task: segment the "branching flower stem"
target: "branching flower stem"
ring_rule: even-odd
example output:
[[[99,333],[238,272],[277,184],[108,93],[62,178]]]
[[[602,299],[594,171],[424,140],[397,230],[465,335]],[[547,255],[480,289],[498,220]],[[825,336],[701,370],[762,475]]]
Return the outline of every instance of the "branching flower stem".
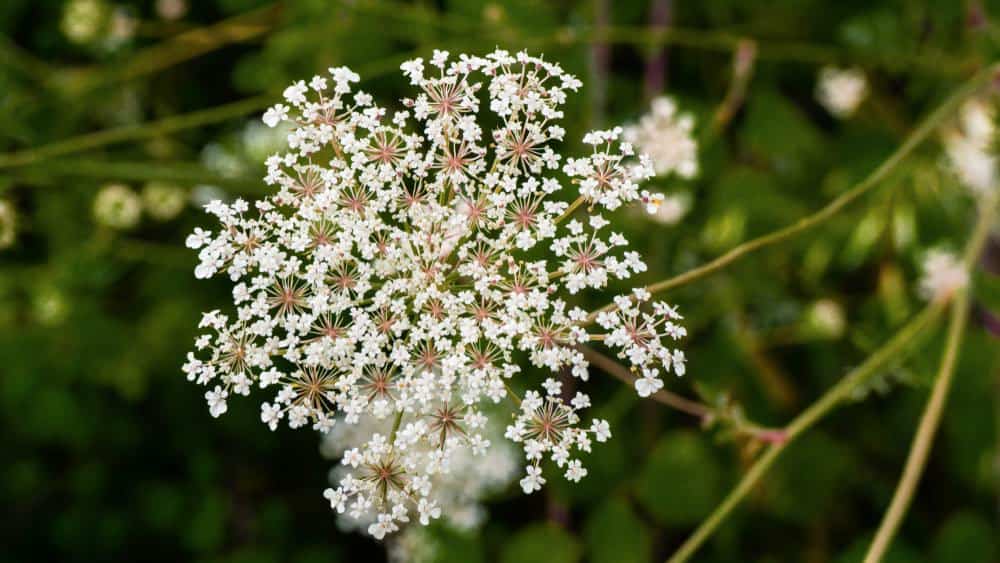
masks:
[[[996,64],[983,69],[957,90],[920,123],[896,150],[883,163],[860,182],[818,211],[790,225],[739,245],[716,259],[681,274],[650,285],[645,288],[651,294],[661,293],[684,285],[712,274],[747,255],[756,251],[791,239],[824,223],[852,203],[876,187],[894,170],[968,98],[975,93],[1000,70],[1000,65]],[[601,313],[614,311],[618,308],[612,303],[592,312],[585,321],[584,325],[593,323]]]
[[[784,440],[771,445],[753,465],[737,485],[709,517],[705,520],[668,561],[668,563],[680,563],[688,560],[735,508],[751,491],[788,445],[822,418],[849,396],[853,390],[879,372],[889,360],[902,355],[915,338],[938,319],[944,308],[944,303],[938,302],[927,307],[899,331],[894,337],[790,423],[786,428]]]
[[[665,389],[660,389],[650,396],[653,400],[679,411],[695,417],[703,424],[709,424],[724,417],[716,408],[698,401],[689,399]],[[624,366],[615,360],[588,346],[580,346],[579,349],[590,364],[599,368],[606,373],[630,386],[634,384],[636,377]],[[739,434],[770,443],[784,439],[784,430],[764,427],[744,420],[732,429]]]
[[[712,416],[714,410],[705,404],[691,400],[664,389],[660,389],[650,397],[654,400],[674,409],[704,420]],[[603,371],[630,386],[634,383],[635,378],[627,368],[611,358],[588,346],[579,346],[580,350],[589,363],[599,368]]]
[[[911,503],[925,466],[943,413],[953,379],[958,355],[969,317],[969,296],[967,290],[961,290],[953,301],[945,347],[936,380],[929,400],[923,413],[907,459],[906,464],[892,500],[865,558],[865,563],[876,563],[880,561],[889,547]],[[979,228],[973,238],[965,257],[966,268],[971,268],[983,248],[989,231],[990,221],[980,221]],[[996,204],[991,202],[983,208],[983,215],[987,218],[993,218]]]
[[[688,560],[735,508],[752,490],[789,444],[851,396],[856,389],[877,374],[892,360],[904,357],[914,340],[929,327],[935,324],[955,296],[949,296],[931,303],[899,331],[884,345],[845,377],[790,423],[786,428],[784,441],[772,444],[747,472],[736,486],[715,510],[682,545],[668,561],[668,563],[681,563]],[[995,205],[991,205],[981,214],[966,249],[964,262],[970,266],[979,252],[995,216]]]

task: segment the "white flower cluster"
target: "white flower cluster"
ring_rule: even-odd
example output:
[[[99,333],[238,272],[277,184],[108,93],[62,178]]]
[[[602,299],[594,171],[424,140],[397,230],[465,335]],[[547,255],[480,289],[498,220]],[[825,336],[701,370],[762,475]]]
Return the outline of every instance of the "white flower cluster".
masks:
[[[974,99],[965,103],[960,111],[958,127],[945,132],[944,137],[945,150],[954,171],[961,183],[978,196],[987,195],[996,189],[997,177],[997,160],[995,152],[995,144],[996,132],[994,107],[984,100]]]
[[[633,144],[642,153],[648,155],[658,176],[664,176],[674,173],[686,179],[692,178],[698,173],[697,143],[693,136],[694,120],[692,116],[678,113],[678,109],[674,100],[668,97],[660,97],[652,100],[650,112],[642,116],[638,124],[626,127],[624,131],[624,139]]]
[[[925,299],[936,300],[948,298],[955,292],[967,286],[969,281],[969,273],[959,257],[950,252],[942,250],[930,250],[925,256],[922,263],[922,274],[919,284],[920,293]]]
[[[506,488],[519,470],[518,452],[511,443],[501,440],[502,433],[498,424],[491,419],[483,430],[483,435],[492,443],[485,453],[477,454],[466,448],[457,448],[448,460],[448,471],[436,473],[432,479],[430,500],[440,511],[443,520],[452,527],[459,530],[471,530],[481,525],[485,518],[485,509],[481,504],[484,498]],[[350,461],[358,450],[363,447],[372,435],[385,430],[385,421],[372,416],[363,416],[357,424],[337,424],[325,435],[321,445],[321,450],[325,457],[342,459],[346,462],[336,467],[332,473],[332,479],[339,483],[351,470]],[[366,530],[371,527],[373,515],[364,514],[357,518],[346,512],[339,515],[338,520],[343,528]],[[429,455],[436,445],[430,441],[417,442],[413,447],[425,449],[424,455]],[[334,489],[328,489],[326,495],[335,496]]]
[[[223,225],[216,233],[196,229],[186,243],[199,251],[198,278],[223,273],[232,280],[235,315],[209,311],[200,324],[205,331],[183,368],[189,379],[209,387],[206,397],[214,417],[225,412],[230,395],[248,395],[253,386],[274,390],[274,399],[262,405],[261,419],[273,429],[284,419],[292,427],[310,426],[322,431],[372,417],[381,426],[343,456],[349,469],[326,495],[335,511],[370,520],[369,533],[380,538],[417,515],[421,523],[440,516],[441,505],[432,491],[440,475],[454,470],[453,460],[461,451],[483,456],[488,450],[486,405],[508,400],[519,408],[505,435],[522,446],[526,460],[525,492],[544,484],[541,463],[550,458],[574,481],[587,474],[576,454],[611,436],[607,422],[581,418],[590,401],[584,393],[565,398],[555,378],[519,399],[509,384],[513,378],[528,387],[535,376],[521,373],[521,362],[586,381],[589,368],[577,346],[591,340],[603,341],[643,373],[644,389],[660,385],[658,371],[683,373],[683,354],[667,345],[684,334],[674,310],[657,302],[645,313],[632,298],[620,300],[620,311],[600,317],[601,333],[588,334],[589,314],[566,301],[566,296],[644,271],[644,263],[598,212],[650,197],[637,184],[653,174],[649,159],[635,156],[618,129],[588,133],[583,141],[594,148],[587,157],[565,160],[552,146],[564,137],[561,106],[581,82],[542,58],[499,50],[482,58],[436,51],[428,66],[420,58],[402,64],[402,70],[418,93],[392,114],[352,86],[360,77],[346,68],[332,68],[329,75],[293,84],[263,118],[270,127],[290,121],[289,152],[268,158],[266,180],[277,192],[252,206],[242,200],[205,206]],[[571,216],[584,205],[590,211],[584,221]],[[495,127],[484,132],[480,120]]]
[[[853,115],[868,93],[868,84],[864,72],[857,68],[841,69],[830,67],[824,67],[820,71],[816,89],[816,96],[821,105],[835,117],[845,119]]]

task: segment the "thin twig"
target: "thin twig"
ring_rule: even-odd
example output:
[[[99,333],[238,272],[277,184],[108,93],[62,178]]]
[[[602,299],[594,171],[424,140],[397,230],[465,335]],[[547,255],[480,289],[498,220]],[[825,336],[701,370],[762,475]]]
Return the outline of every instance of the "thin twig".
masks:
[[[661,389],[649,397],[665,405],[698,418],[703,422],[712,417],[715,412],[712,408],[702,403],[685,398],[665,389]],[[626,367],[609,357],[588,346],[579,346],[578,348],[583,354],[587,361],[596,366],[606,373],[630,386],[634,384],[636,378]]]

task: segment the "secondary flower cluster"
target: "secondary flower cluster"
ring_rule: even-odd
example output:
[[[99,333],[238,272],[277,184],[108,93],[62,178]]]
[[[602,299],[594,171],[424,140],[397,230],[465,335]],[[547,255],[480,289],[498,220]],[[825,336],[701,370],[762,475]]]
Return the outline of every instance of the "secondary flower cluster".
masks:
[[[834,116],[840,119],[846,119],[853,115],[868,94],[868,83],[864,72],[856,68],[841,69],[833,67],[824,67],[820,71],[816,88],[816,97],[822,106]]]
[[[991,103],[981,99],[972,99],[964,104],[960,111],[957,127],[946,130],[943,136],[945,150],[953,170],[961,183],[977,197],[988,195],[996,189],[997,175],[995,108]]]
[[[492,443],[484,453],[465,448],[456,449],[448,461],[449,471],[436,473],[432,480],[429,499],[440,512],[442,518],[450,527],[460,530],[471,530],[479,526],[485,518],[485,509],[481,504],[485,497],[506,488],[519,470],[518,452],[513,444],[502,440],[502,427],[496,420],[489,420],[482,434]],[[356,424],[337,424],[323,438],[320,451],[327,457],[345,461],[331,472],[331,478],[338,482],[353,470],[352,461],[375,432],[380,432],[385,425],[375,416],[365,416]],[[359,519],[346,512],[337,518],[343,528],[366,530],[372,525],[373,514],[361,514]],[[423,453],[428,454],[437,447],[430,440],[414,443],[413,448],[428,450]],[[328,489],[326,495],[335,496],[335,489]],[[378,535],[382,530],[372,530]]]
[[[536,57],[499,50],[482,57],[435,52],[428,66],[421,58],[404,63],[401,69],[417,92],[395,113],[375,104],[371,95],[352,89],[359,76],[343,67],[286,88],[285,101],[264,113],[267,126],[289,123],[288,152],[268,158],[266,182],[277,192],[252,206],[242,200],[205,206],[223,225],[216,233],[196,228],[187,245],[199,250],[198,278],[226,274],[232,281],[235,313],[209,312],[184,370],[190,379],[210,388],[205,396],[214,417],[224,413],[231,395],[248,395],[253,386],[272,390],[275,398],[262,404],[261,419],[273,429],[281,422],[328,431],[336,424],[366,424],[371,429],[362,442],[344,452],[345,474],[325,494],[334,509],[371,522],[368,532],[380,538],[415,516],[424,524],[442,511],[432,491],[440,476],[456,470],[459,455],[484,455],[490,447],[485,406],[507,400],[518,406],[505,437],[521,445],[526,463],[522,488],[528,493],[543,485],[542,462],[549,458],[573,481],[587,474],[576,454],[611,436],[607,421],[583,419],[591,400],[581,391],[570,397],[559,378],[588,379],[588,366],[577,346],[596,339],[629,360],[641,375],[640,394],[663,385],[659,373],[683,373],[684,357],[669,344],[685,334],[675,310],[658,302],[641,311],[642,293],[618,300],[618,311],[599,316],[596,334],[589,314],[567,302],[567,296],[645,271],[645,264],[600,212],[651,198],[638,184],[654,173],[648,158],[635,155],[619,129],[591,132],[582,141],[593,148],[585,157],[564,159],[554,148],[564,137],[562,104],[582,83],[556,65]],[[537,385],[542,378],[521,369],[525,363],[557,375],[521,397],[512,389]]]

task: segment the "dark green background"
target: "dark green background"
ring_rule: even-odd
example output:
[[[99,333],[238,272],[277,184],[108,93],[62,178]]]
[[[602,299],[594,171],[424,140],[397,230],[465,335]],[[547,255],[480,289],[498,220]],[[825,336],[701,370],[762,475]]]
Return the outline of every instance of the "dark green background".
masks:
[[[179,372],[202,311],[226,306],[227,281],[196,282],[183,238],[196,226],[211,227],[211,219],[192,207],[170,223],[148,220],[124,234],[98,227],[90,214],[93,196],[107,181],[120,180],[137,189],[148,179],[223,185],[231,194],[261,194],[261,164],[226,179],[202,166],[199,155],[207,143],[231,144],[246,121],[257,118],[267,99],[237,118],[0,169],[0,194],[19,209],[18,242],[0,260],[0,561],[377,561],[385,556],[379,543],[339,532],[322,494],[330,462],[319,457],[317,437],[306,431],[266,430],[254,400],[233,400],[228,415],[211,420],[199,389]],[[705,127],[730,85],[732,37],[754,37],[760,50],[745,102],[726,131],[702,148],[700,177],[692,182],[660,181],[663,191],[691,190],[694,210],[677,226],[668,227],[622,215],[617,218],[651,266],[641,281],[650,283],[698,264],[749,238],[788,224],[835,197],[882,161],[917,121],[967,76],[997,56],[1000,2],[672,0],[671,20],[687,32],[666,48],[665,89]],[[157,21],[150,1],[124,1],[142,21],[137,39],[115,51],[70,44],[60,32],[61,0],[2,0],[0,9],[0,150],[11,153],[96,131],[181,115],[264,94],[274,101],[287,83],[344,63],[361,73],[364,89],[390,104],[407,90],[395,68],[406,57],[444,47],[454,52],[528,47],[576,72],[586,85],[567,109],[567,139],[579,139],[588,127],[634,120],[646,109],[644,81],[653,47],[628,41],[631,29],[648,25],[649,1],[612,1],[608,23],[626,28],[610,46],[608,67],[591,63],[596,2],[368,1],[286,0],[265,18],[267,32],[170,63],[171,51],[147,51],[177,35],[267,5],[252,0],[190,0],[190,14],[176,25]],[[939,243],[961,249],[971,223],[972,203],[945,170],[934,138],[870,195],[818,231],[756,255],[667,297],[687,315],[689,375],[667,385],[679,393],[715,401],[727,393],[758,423],[783,425],[884,341],[921,306],[915,288],[921,252]],[[441,561],[572,562],[622,563],[661,560],[675,549],[742,474],[752,453],[741,443],[654,403],[640,403],[633,391],[596,373],[590,386],[598,414],[611,419],[615,436],[586,461],[591,474],[576,487],[551,474],[546,491],[526,498],[515,488],[488,503],[492,518],[472,536],[435,528]],[[698,556],[696,562],[858,562],[892,494],[932,378],[943,338],[938,330],[906,361],[894,366],[864,402],[842,408],[795,444]],[[1000,345],[980,323],[984,310],[1000,311],[1000,278],[977,274],[975,326],[968,332],[948,410],[917,498],[887,562],[975,563],[1000,560]],[[814,100],[815,77],[826,63],[861,66],[868,72],[872,93],[854,118],[836,122]],[[844,311],[848,328],[840,335],[810,327],[807,311],[817,299],[833,299]]]

